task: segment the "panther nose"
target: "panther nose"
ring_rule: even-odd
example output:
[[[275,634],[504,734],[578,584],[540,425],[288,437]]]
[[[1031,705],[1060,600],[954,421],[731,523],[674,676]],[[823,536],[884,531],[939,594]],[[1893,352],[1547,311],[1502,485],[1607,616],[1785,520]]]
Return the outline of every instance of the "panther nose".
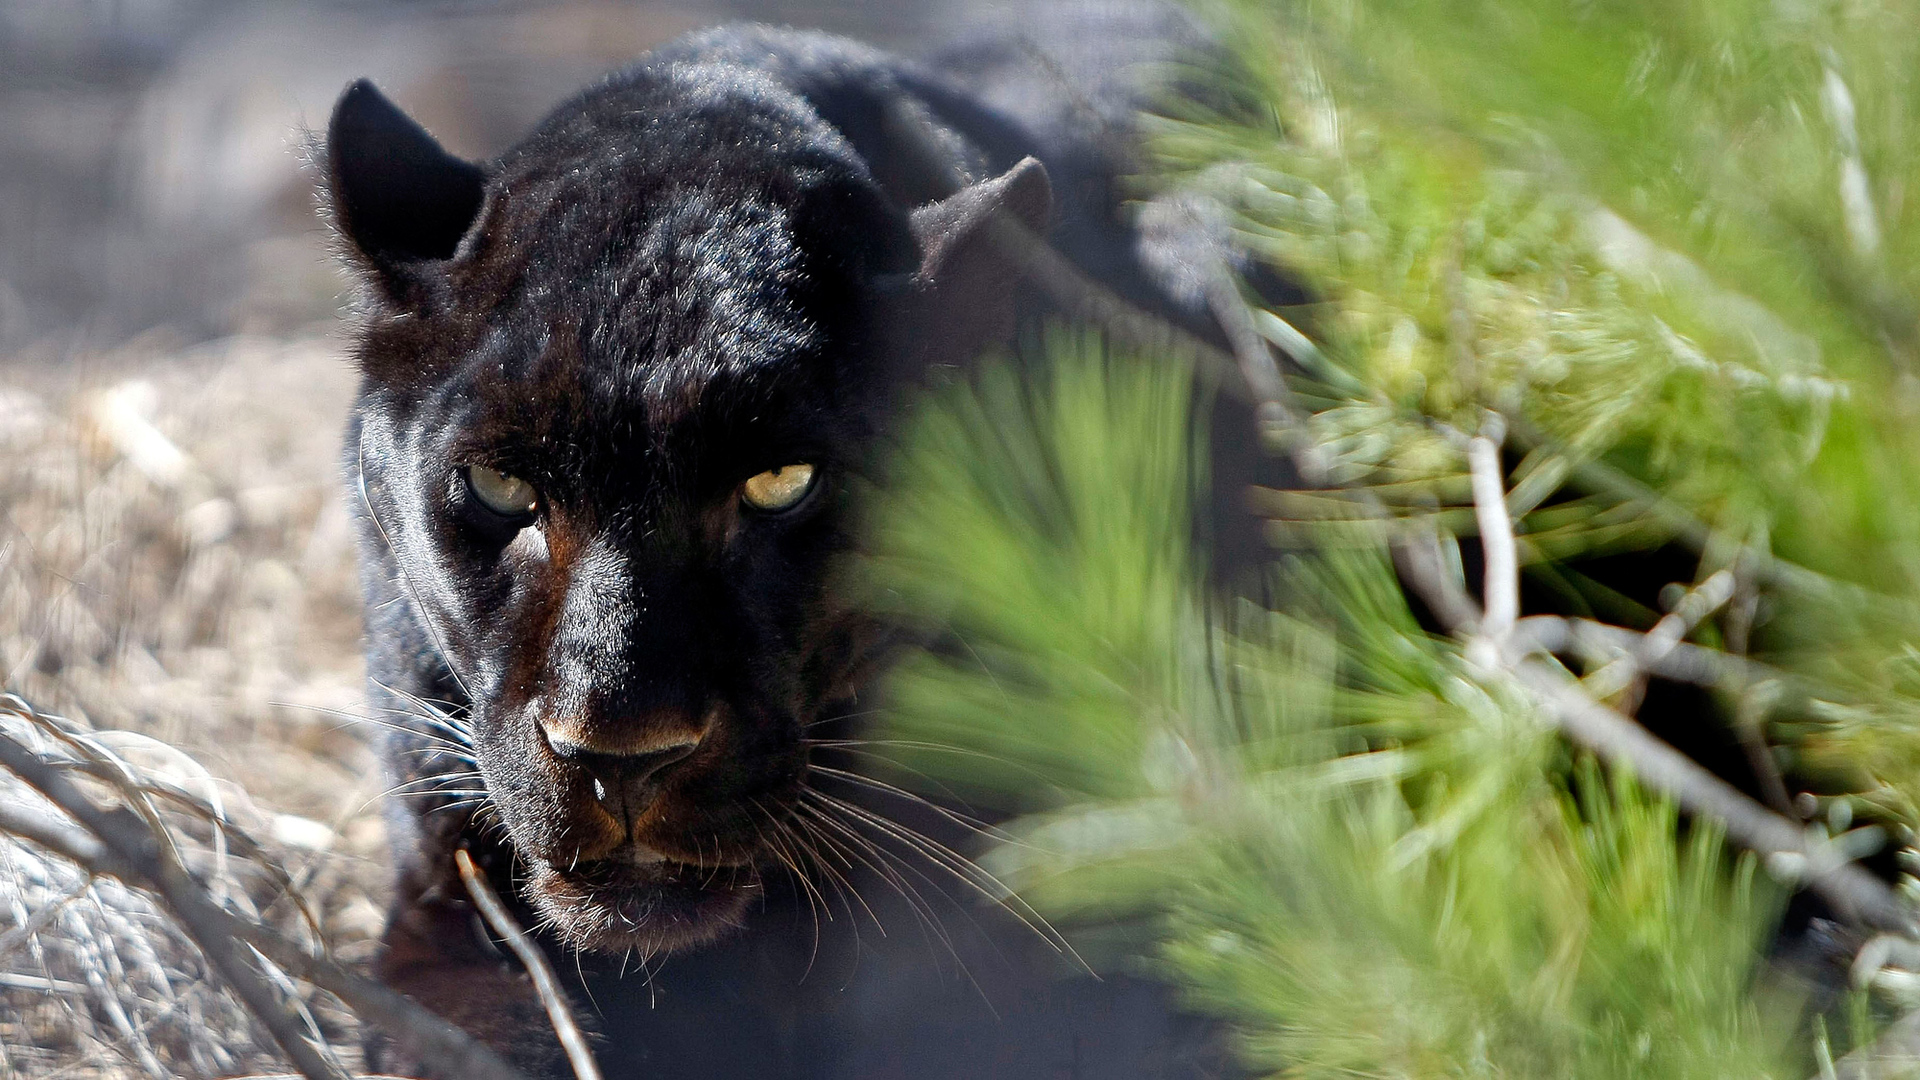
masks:
[[[633,819],[646,809],[659,794],[663,772],[693,753],[701,743],[698,736],[677,736],[671,741],[654,743],[646,748],[624,752],[608,752],[549,735],[548,742],[557,757],[584,770],[593,780],[595,797],[614,817],[630,827]]]

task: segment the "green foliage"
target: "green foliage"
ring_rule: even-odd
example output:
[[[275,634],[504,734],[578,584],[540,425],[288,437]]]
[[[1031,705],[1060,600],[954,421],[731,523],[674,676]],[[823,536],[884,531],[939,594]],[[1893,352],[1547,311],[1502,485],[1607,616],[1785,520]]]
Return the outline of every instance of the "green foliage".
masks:
[[[1314,807],[1285,807],[1268,846],[1228,853],[1174,915],[1167,956],[1203,1005],[1240,1020],[1251,1063],[1300,1075],[1659,1077],[1792,1076],[1782,1045],[1795,1020],[1791,1002],[1754,997],[1755,934],[1768,912],[1754,910],[1747,864],[1731,876],[1716,838],[1697,832],[1689,844],[1676,840],[1674,815],[1622,782],[1608,787],[1587,768],[1578,774],[1573,793],[1515,804],[1526,817],[1485,816],[1452,840],[1446,855],[1408,859],[1403,852],[1412,815],[1389,784],[1372,785]]]
[[[1829,684],[1831,698],[1874,704],[1791,718],[1804,758],[1875,786],[1880,803],[1912,808],[1920,782],[1920,702],[1906,679],[1905,643],[1920,635],[1920,379],[1916,379],[1920,224],[1906,202],[1920,141],[1911,73],[1920,69],[1915,4],[1601,0],[1307,0],[1285,4],[1232,0],[1214,9],[1236,44],[1251,111],[1181,114],[1155,124],[1168,174],[1237,207],[1246,241],[1313,285],[1326,304],[1289,314],[1322,343],[1322,380],[1304,387],[1340,483],[1371,485],[1389,505],[1464,535],[1472,525],[1432,509],[1462,502],[1461,465],[1433,421],[1473,430],[1484,406],[1516,419],[1524,457],[1510,486],[1532,580],[1570,594],[1604,618],[1642,625],[1657,615],[1587,581],[1579,561],[1681,539],[1701,552],[1700,576],[1737,564],[1781,567],[1755,647]],[[1617,486],[1580,481],[1596,468],[1657,492],[1662,506],[1622,499]],[[1329,516],[1297,499],[1275,506],[1290,519]]]
[[[1378,555],[1343,552],[1289,560],[1281,571],[1293,610],[1209,612],[1184,551],[1186,373],[1104,353],[1092,339],[1060,337],[1038,393],[1009,366],[994,367],[923,415],[888,502],[875,570],[905,613],[933,611],[964,647],[920,654],[891,680],[891,723],[911,772],[1026,811],[986,865],[1050,917],[1084,925],[1150,916],[1154,940],[1128,943],[1187,989],[1195,1006],[1235,1020],[1250,1064],[1307,1075],[1790,1076],[1800,1064],[1784,1043],[1803,1024],[1797,1000],[1760,991],[1758,963],[1778,901],[1706,826],[1681,835],[1671,807],[1572,759],[1508,686],[1470,667],[1453,644],[1421,631]]]
[[[1181,985],[1194,1006],[1231,1020],[1254,1067],[1299,1076],[1809,1076],[1829,1032],[1871,1036],[1866,999],[1823,1014],[1762,958],[1776,934],[1785,894],[1702,823],[1568,749],[1522,688],[1416,622],[1386,556],[1387,540],[1431,530],[1460,567],[1476,531],[1461,440],[1492,409],[1508,421],[1508,494],[1531,604],[1645,630],[1661,615],[1641,576],[1681,566],[1679,588],[1731,569],[1743,584],[1736,601],[1692,631],[1697,643],[1756,655],[1781,673],[1749,698],[1715,697],[1698,725],[1755,723],[1798,786],[1823,793],[1832,829],[1870,812],[1904,839],[1920,815],[1920,535],[1920,222],[1905,201],[1920,150],[1914,3],[1786,0],[1223,0],[1212,9],[1241,65],[1212,112],[1188,103],[1150,123],[1163,170],[1141,185],[1199,190],[1229,207],[1246,244],[1311,287],[1316,303],[1255,318],[1301,368],[1292,382],[1327,486],[1253,493],[1276,541],[1269,610],[1209,597],[1188,542],[1190,374],[1062,332],[1048,342],[1049,366],[991,366],[926,409],[909,440],[874,543],[873,579],[901,619],[924,619],[952,644],[914,657],[891,680],[887,702],[903,771],[1017,814],[984,862],[1050,918],[1105,931],[1103,963],[1143,963]]]

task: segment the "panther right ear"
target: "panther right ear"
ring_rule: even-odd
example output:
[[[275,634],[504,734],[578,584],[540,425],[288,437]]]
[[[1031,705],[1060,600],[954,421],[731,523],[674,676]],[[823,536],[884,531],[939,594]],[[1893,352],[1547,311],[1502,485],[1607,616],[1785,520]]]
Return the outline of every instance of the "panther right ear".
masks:
[[[447,153],[427,132],[365,79],[350,84],[336,103],[329,125],[326,146],[327,193],[336,225],[377,287],[391,300],[402,301],[413,291],[421,270],[431,263],[450,258],[482,208],[485,175],[480,167]]]

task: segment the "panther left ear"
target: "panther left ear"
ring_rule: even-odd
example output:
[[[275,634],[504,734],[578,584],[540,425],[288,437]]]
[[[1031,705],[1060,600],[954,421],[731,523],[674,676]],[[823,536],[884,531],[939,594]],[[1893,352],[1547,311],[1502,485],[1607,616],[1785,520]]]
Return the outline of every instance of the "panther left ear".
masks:
[[[1019,272],[1012,254],[992,234],[996,217],[1011,221],[1037,236],[1046,235],[1052,204],[1050,182],[1043,164],[1029,156],[998,177],[973,184],[943,200],[913,211],[910,224],[921,252],[921,265],[916,277],[926,286],[943,287],[961,276],[991,273],[1003,279],[1007,271]]]
[[[351,83],[337,102],[328,128],[326,155],[328,194],[338,228],[389,299],[403,300],[425,264],[450,258],[479,213],[483,199],[485,175],[479,167],[447,153],[426,131],[365,79]]]
[[[1029,242],[1046,235],[1052,204],[1050,184],[1045,168],[1030,156],[999,176],[973,184],[944,199],[911,212],[910,226],[920,253],[920,265],[911,278],[911,301],[897,322],[898,346],[912,368],[965,364],[987,344],[1006,338],[1013,330],[1017,288],[1026,268],[1020,249],[1022,231]]]

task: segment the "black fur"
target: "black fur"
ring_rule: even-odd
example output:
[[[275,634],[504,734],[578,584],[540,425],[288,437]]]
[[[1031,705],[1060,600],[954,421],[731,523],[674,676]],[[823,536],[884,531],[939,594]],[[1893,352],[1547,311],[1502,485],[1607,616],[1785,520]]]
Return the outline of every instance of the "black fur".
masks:
[[[804,785],[808,726],[830,719],[882,656],[883,634],[831,587],[834,559],[854,538],[853,480],[870,470],[900,387],[1011,332],[1022,303],[1016,267],[988,235],[997,214],[1054,236],[1066,253],[1124,295],[1212,335],[1204,310],[1145,258],[1112,193],[1127,103],[1115,103],[1075,141],[1075,125],[994,109],[933,71],[824,35],[741,26],[691,36],[573,99],[497,161],[459,162],[363,81],[344,93],[329,130],[328,183],[333,213],[366,284],[356,357],[365,376],[350,430],[349,462],[361,524],[373,706],[396,718],[386,757],[403,789],[392,817],[400,879],[379,973],[541,1074],[559,1071],[554,1045],[521,977],[477,933],[449,867],[452,848],[465,843],[559,949],[586,950],[580,969],[607,1008],[608,1063],[661,1076],[928,1076],[1206,1075],[1216,1068],[1209,1031],[1174,1017],[1150,984],[1077,979],[1030,934],[985,911],[954,947],[975,964],[980,994],[945,973],[927,943],[842,942],[830,927],[821,975],[800,899],[760,876],[778,853],[767,845]],[[768,514],[742,504],[741,483],[756,473],[804,461],[820,478],[800,506]],[[505,517],[476,500],[463,477],[474,466],[519,476],[540,492],[534,516]],[[592,956],[673,952],[674,964],[651,980],[610,981]],[[385,1047],[383,1068],[409,1068],[403,1049]]]

